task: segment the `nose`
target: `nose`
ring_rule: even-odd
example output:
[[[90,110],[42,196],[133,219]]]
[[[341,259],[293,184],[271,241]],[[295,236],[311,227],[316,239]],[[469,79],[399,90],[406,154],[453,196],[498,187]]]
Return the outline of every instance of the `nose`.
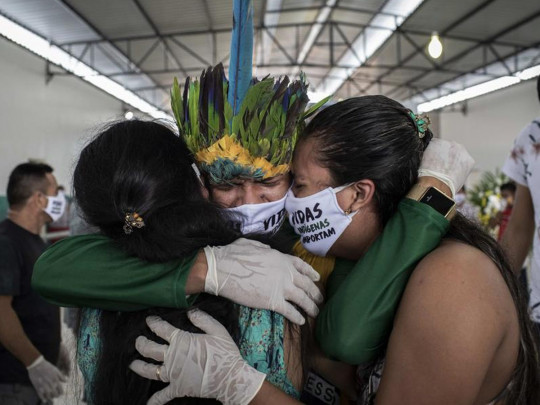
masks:
[[[243,193],[241,197],[241,205],[248,204],[255,204],[262,203],[263,201],[263,196],[261,196],[257,189],[253,184],[246,182],[244,185],[243,189]]]

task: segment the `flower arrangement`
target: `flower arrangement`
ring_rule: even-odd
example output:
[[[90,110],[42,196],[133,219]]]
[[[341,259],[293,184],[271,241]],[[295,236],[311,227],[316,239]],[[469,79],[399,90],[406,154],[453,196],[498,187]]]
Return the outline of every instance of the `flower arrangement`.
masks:
[[[492,231],[494,220],[498,212],[501,211],[502,206],[501,204],[502,200],[500,192],[501,185],[509,181],[509,178],[503,173],[497,169],[493,172],[485,172],[479,183],[468,192],[468,199],[473,205],[479,208],[479,220],[485,229]]]

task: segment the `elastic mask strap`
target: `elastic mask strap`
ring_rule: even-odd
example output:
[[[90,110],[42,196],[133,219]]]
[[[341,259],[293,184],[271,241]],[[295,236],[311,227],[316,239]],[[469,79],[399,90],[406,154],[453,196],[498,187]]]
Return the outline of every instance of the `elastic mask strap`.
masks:
[[[332,190],[334,194],[335,195],[341,191],[349,187],[355,183],[353,182],[351,182],[346,184],[332,189]],[[345,213],[345,215],[346,215],[350,218],[354,217],[358,211],[354,211],[354,212]]]
[[[344,185],[335,188],[331,188],[335,195],[336,194],[345,189],[349,187],[355,183],[353,182],[351,182]]]

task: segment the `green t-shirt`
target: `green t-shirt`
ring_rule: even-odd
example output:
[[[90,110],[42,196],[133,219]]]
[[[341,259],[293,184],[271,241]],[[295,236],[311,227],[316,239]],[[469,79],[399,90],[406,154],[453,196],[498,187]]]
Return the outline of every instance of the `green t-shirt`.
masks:
[[[327,356],[352,364],[359,364],[374,358],[386,344],[397,308],[409,277],[419,260],[436,247],[448,229],[449,223],[444,217],[425,204],[406,199],[400,203],[397,213],[389,220],[381,234],[361,260],[356,263],[344,260],[337,260],[335,269],[328,281],[327,292],[327,301],[317,319],[317,339]],[[166,263],[150,263],[129,256],[117,247],[114,241],[101,235],[86,235],[67,238],[53,245],[40,257],[35,265],[32,286],[47,300],[60,306],[76,306],[125,311],[156,307],[182,308],[191,304],[185,295],[185,284],[196,255]]]
[[[62,306],[90,307],[108,310],[131,311],[154,307],[184,308],[188,306],[185,290],[186,279],[197,254],[165,263],[151,263],[129,256],[117,246],[110,238],[96,234],[69,237],[60,241],[48,248],[35,264],[32,279],[32,287],[49,302]]]

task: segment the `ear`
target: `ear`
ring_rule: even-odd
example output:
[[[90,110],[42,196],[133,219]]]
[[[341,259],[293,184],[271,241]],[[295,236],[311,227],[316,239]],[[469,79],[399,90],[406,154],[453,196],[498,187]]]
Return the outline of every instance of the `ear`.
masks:
[[[43,192],[39,191],[35,191],[31,197],[30,198],[35,205],[40,209],[44,209],[47,207],[48,201],[47,197]]]
[[[375,185],[372,180],[366,179],[355,182],[350,188],[353,192],[350,205],[348,207],[352,212],[357,211],[365,207],[371,203],[373,199],[375,190]]]

